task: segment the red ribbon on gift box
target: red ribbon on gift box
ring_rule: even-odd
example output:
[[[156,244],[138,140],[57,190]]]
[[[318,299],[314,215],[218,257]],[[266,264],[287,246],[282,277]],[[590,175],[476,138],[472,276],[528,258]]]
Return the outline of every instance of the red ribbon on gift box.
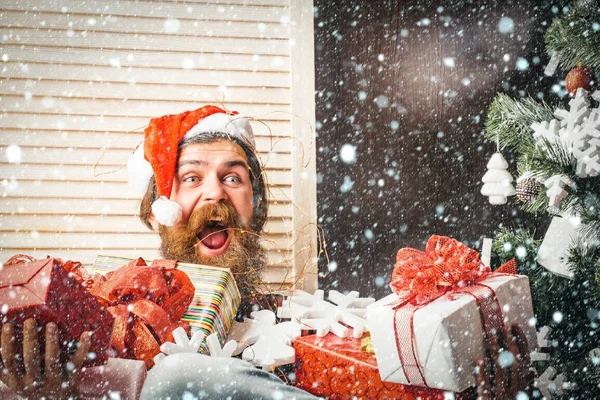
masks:
[[[174,341],[172,331],[180,326],[189,332],[189,324],[179,321],[188,308],[194,296],[195,288],[186,273],[176,269],[176,261],[155,260],[149,267],[141,257],[104,276],[99,274],[89,275],[79,263],[64,263],[65,268],[97,298],[114,317],[112,336],[112,344],[120,357],[142,359],[148,368],[154,366],[153,357],[160,352],[160,344]]]
[[[411,385],[427,386],[422,369],[417,356],[413,322],[414,314],[417,310],[445,294],[449,297],[461,293],[473,296],[479,306],[484,332],[503,329],[504,325],[501,309],[493,289],[480,282],[493,276],[509,274],[516,275],[516,264],[513,258],[494,272],[480,261],[478,253],[456,240],[448,237],[435,235],[428,240],[425,252],[410,248],[403,248],[398,251],[390,285],[399,298],[390,305],[394,308],[394,324],[396,343],[405,376]]]

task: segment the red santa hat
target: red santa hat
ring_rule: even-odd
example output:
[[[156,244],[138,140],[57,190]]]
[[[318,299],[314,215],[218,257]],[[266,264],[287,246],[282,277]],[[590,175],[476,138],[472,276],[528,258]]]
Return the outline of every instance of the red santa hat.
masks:
[[[130,158],[127,165],[130,185],[137,189],[142,196],[146,191],[150,180],[154,175],[159,197],[152,205],[152,211],[154,216],[159,223],[166,226],[172,226],[180,220],[182,215],[182,210],[178,203],[169,200],[173,185],[173,180],[176,168],[179,143],[185,139],[208,133],[222,132],[247,143],[253,148],[255,147],[253,132],[248,119],[237,116],[237,112],[228,112],[218,107],[209,105],[193,111],[187,111],[180,114],[164,116],[152,119],[145,131],[144,142],[138,147]]]

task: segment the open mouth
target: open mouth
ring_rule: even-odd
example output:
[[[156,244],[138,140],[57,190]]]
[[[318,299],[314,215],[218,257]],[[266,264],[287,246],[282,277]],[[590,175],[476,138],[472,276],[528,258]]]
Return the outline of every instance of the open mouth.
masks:
[[[229,245],[231,237],[231,229],[227,226],[221,223],[220,220],[212,220],[207,225],[197,236],[198,238],[198,245],[202,248],[203,252],[212,255],[219,255],[224,253],[227,249]]]

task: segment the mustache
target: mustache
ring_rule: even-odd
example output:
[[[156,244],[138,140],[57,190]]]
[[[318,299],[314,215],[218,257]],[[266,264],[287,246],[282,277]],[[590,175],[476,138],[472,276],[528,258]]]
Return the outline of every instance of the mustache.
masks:
[[[219,226],[231,228],[236,228],[240,227],[240,220],[239,215],[234,207],[221,203],[215,204],[207,204],[193,212],[188,219],[186,230],[195,234],[200,232],[207,227],[214,227]]]

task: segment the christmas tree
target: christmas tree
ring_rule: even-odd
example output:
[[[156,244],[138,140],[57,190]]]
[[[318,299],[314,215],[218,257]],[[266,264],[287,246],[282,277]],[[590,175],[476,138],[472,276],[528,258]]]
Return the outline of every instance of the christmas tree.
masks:
[[[554,20],[546,33],[546,50],[550,58],[546,74],[555,74],[552,70],[569,71],[564,80],[564,89],[558,84],[558,91],[564,93],[562,103],[550,105],[530,98],[516,99],[500,93],[491,105],[486,122],[486,135],[489,140],[499,143],[501,149],[508,148],[514,152],[517,163],[517,197],[522,209],[534,213],[548,213],[554,218],[544,241],[534,240],[532,234],[523,229],[512,231],[504,229],[496,235],[493,252],[496,262],[504,262],[514,257],[517,261],[519,273],[529,275],[537,327],[549,326],[540,335],[547,345],[532,356],[537,374],[538,397],[586,399],[600,398],[600,110],[598,106],[600,91],[596,91],[596,77],[600,71],[600,0],[575,2],[563,16]],[[551,240],[551,230],[559,237]],[[566,227],[573,226],[572,232],[565,232]]]

